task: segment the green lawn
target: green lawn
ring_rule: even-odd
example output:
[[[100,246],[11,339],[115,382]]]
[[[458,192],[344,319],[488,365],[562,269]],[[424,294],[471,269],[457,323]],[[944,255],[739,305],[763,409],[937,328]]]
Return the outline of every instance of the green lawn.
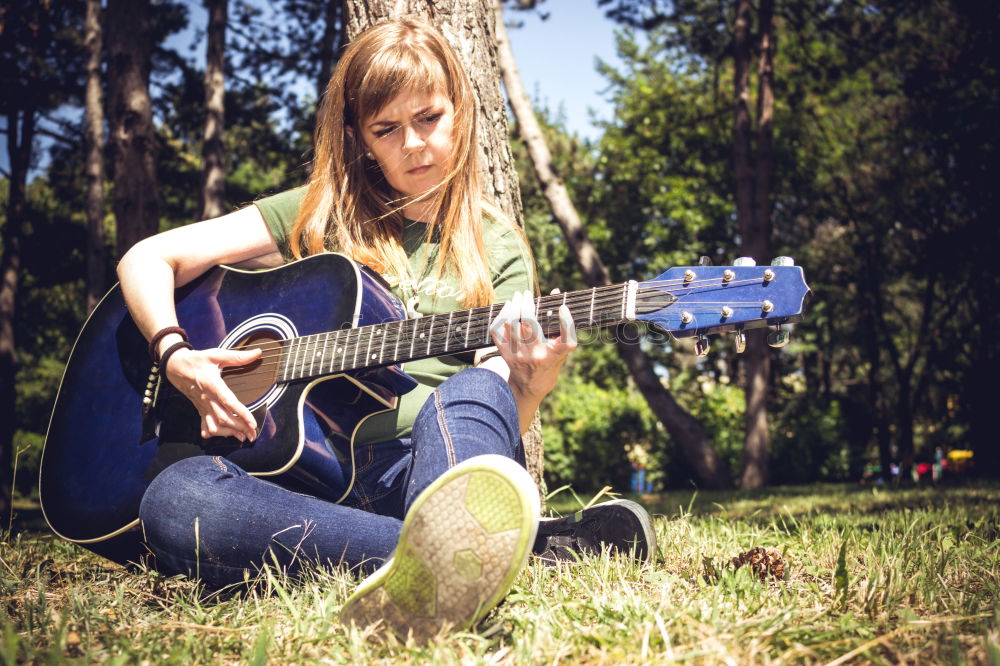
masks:
[[[367,640],[365,632],[345,630],[336,617],[356,580],[341,572],[315,571],[298,581],[264,570],[248,590],[213,594],[186,580],[127,570],[55,539],[22,522],[12,535],[0,533],[1,660],[8,664],[29,662],[186,663],[369,663],[426,660],[447,663],[661,663],[672,660],[693,663],[1000,663],[1000,486],[886,490],[832,485],[774,489],[755,493],[671,493],[646,501],[654,515],[661,551],[657,563],[643,568],[621,558],[595,557],[576,565],[548,568],[535,561],[521,574],[507,600],[478,626],[478,633],[449,636],[425,647]],[[757,545],[777,550],[787,565],[784,580],[758,580],[746,566],[734,572],[728,560]],[[550,503],[563,511],[573,509],[574,500],[562,494]]]

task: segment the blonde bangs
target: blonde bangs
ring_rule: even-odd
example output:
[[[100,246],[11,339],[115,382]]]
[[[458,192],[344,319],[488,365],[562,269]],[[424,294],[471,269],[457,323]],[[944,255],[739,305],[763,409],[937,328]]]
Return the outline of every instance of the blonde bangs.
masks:
[[[376,55],[363,75],[357,90],[351,91],[350,106],[359,117],[349,119],[355,124],[380,113],[393,99],[402,94],[429,95],[439,93],[452,98],[452,92],[447,84],[445,73],[431,53],[406,48],[401,43],[396,48]]]

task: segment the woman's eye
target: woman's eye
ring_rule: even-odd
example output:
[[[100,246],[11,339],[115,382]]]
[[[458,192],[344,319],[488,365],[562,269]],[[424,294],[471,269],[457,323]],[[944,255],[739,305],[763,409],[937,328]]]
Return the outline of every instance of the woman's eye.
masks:
[[[423,117],[423,122],[427,124],[432,124],[437,122],[441,118],[442,114],[440,113],[434,113],[436,114],[431,114]]]
[[[391,133],[396,130],[396,126],[389,126],[382,129],[375,131],[374,134],[377,138],[382,138],[389,135]]]

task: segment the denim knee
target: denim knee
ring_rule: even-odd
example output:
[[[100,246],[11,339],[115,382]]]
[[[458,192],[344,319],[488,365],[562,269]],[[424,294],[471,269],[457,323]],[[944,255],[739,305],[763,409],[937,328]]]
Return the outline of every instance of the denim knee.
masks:
[[[229,461],[210,456],[194,456],[172,464],[155,477],[143,495],[139,509],[139,515],[147,543],[157,551],[157,546],[185,544],[196,539],[191,532],[197,516],[202,515],[216,517],[227,514],[229,506],[224,506],[224,494],[219,493],[218,482],[246,475],[244,471]]]
[[[470,437],[484,442],[491,441],[498,450],[490,451],[513,458],[523,463],[523,451],[521,445],[518,410],[509,386],[505,380],[494,372],[481,368],[470,368],[456,374],[444,381],[422,407],[415,421],[413,431],[416,437],[431,431],[448,436]]]

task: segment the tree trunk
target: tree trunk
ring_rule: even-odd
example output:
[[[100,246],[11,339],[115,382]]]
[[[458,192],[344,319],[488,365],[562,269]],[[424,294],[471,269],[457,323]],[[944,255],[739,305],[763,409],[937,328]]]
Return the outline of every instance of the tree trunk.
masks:
[[[341,46],[341,38],[343,33],[340,24],[344,9],[342,0],[326,0],[326,6],[324,30],[320,45],[320,68],[316,83],[317,87],[316,95],[317,109],[325,92],[327,84],[332,74]]]
[[[101,0],[87,0],[85,31],[85,47],[87,55],[87,76],[85,98],[85,136],[87,199],[86,206],[87,227],[86,268],[86,303],[88,314],[95,307],[107,288],[104,218],[104,160],[103,156],[104,136],[104,117],[100,69],[102,51]]]
[[[867,336],[866,347],[869,361],[868,376],[870,406],[873,413],[873,424],[875,431],[882,477],[887,484],[894,481],[890,470],[894,461],[892,453],[890,429],[886,412],[884,390],[880,379],[881,365],[879,344],[876,336]]]
[[[26,199],[26,184],[35,130],[35,113],[33,109],[9,111],[7,115],[7,147],[11,173],[5,223],[2,229],[2,254],[0,258],[0,514],[5,528],[10,509],[13,490],[13,455],[16,426],[16,382],[17,360],[14,324],[21,263],[20,251]]]
[[[758,13],[759,35],[757,126],[753,127],[749,106],[750,37],[751,7],[749,0],[738,0],[734,37],[734,160],[737,218],[741,241],[740,253],[761,262],[766,261],[769,253],[770,221],[770,193],[774,164],[772,147],[774,98],[773,79],[774,36],[773,31],[773,0],[761,0]],[[744,364],[746,379],[745,439],[740,487],[755,488],[765,486],[768,480],[768,440],[767,397],[770,374],[770,353],[766,343],[766,328],[747,332],[747,350]]]
[[[515,164],[509,146],[506,110],[500,86],[500,73],[498,64],[494,13],[492,0],[468,0],[460,3],[453,0],[344,0],[346,31],[348,42],[364,29],[381,21],[409,16],[418,16],[430,21],[444,34],[456,51],[471,80],[478,103],[478,131],[484,191],[511,219],[522,225],[522,208]],[[527,468],[538,485],[543,499],[546,493],[543,476],[544,456],[539,417],[536,412],[531,428],[524,436]]]
[[[224,94],[225,34],[229,0],[204,0],[209,15],[205,80],[205,108],[206,114],[203,143],[202,197],[201,219],[220,217],[225,211],[225,185],[224,112]]]
[[[496,26],[500,64],[509,99],[535,171],[552,211],[562,230],[568,245],[587,284],[593,287],[610,284],[610,277],[589,239],[566,189],[551,167],[552,160],[529,100],[523,88],[502,20],[502,5],[496,4]],[[653,412],[680,446],[702,485],[708,488],[721,488],[729,485],[728,475],[702,425],[678,404],[657,377],[648,358],[635,343],[618,342],[617,349]]]
[[[117,227],[117,252],[119,257],[138,241],[157,232],[159,225],[159,208],[155,164],[155,135],[152,118],[149,84],[152,45],[150,0],[108,0],[107,6],[109,105],[110,136],[114,155],[114,210]]]
[[[896,441],[900,464],[901,475],[905,473],[911,475],[913,471],[915,460],[913,410],[912,382],[908,372],[899,381],[897,400],[895,413],[896,417]]]

